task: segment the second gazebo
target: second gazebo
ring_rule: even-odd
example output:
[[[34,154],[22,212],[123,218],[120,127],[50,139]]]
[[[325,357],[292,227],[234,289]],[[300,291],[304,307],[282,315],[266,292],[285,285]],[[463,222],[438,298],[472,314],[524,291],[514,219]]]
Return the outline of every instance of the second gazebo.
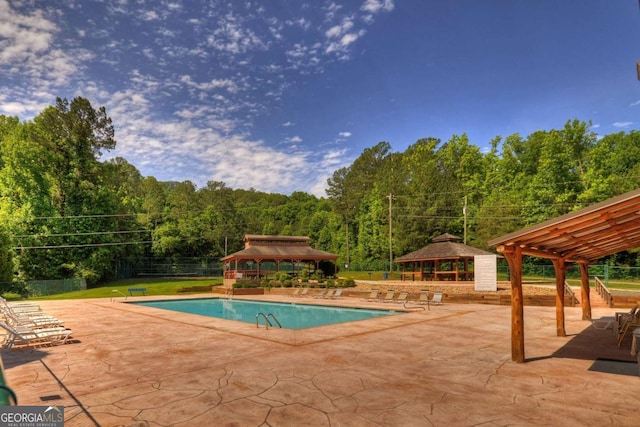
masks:
[[[431,244],[420,249],[395,259],[396,263],[402,264],[402,280],[435,281],[474,281],[473,261],[476,255],[495,255],[492,253],[463,244],[461,237],[446,233],[433,239]]]

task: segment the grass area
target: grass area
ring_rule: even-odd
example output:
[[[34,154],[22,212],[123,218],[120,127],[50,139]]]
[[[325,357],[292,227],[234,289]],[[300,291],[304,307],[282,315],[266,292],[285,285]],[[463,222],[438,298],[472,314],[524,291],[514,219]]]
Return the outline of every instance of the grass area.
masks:
[[[146,295],[176,295],[179,289],[192,286],[202,286],[212,284],[217,285],[222,284],[222,278],[146,278],[144,279],[130,279],[120,280],[89,289],[47,296],[28,298],[31,300],[54,300],[73,299],[96,298],[110,298],[114,296],[122,296],[118,292],[129,296],[128,287],[146,288]],[[22,299],[17,295],[11,295],[5,294],[6,300],[17,300]]]
[[[129,279],[115,281],[90,289],[40,297],[28,298],[32,300],[52,300],[98,298],[110,298],[114,296],[129,295],[128,287],[143,287],[147,289],[146,295],[177,295],[179,289],[192,286],[217,285],[222,285],[222,278],[155,278]],[[400,274],[396,272],[391,273],[380,271],[343,271],[338,275],[343,278],[350,278],[356,280],[383,280],[386,273],[389,280],[400,280]],[[635,291],[640,291],[640,283],[634,281],[616,280],[610,280],[607,286],[612,289]],[[541,277],[527,276],[522,279],[531,282],[539,282],[544,285],[553,284],[555,279],[551,277]],[[11,301],[15,301],[23,299],[18,295],[11,294],[3,294],[4,298]],[[573,286],[580,286],[580,279],[568,279],[569,284]],[[504,277],[498,277],[499,281],[508,280]],[[595,286],[592,280],[591,287]]]

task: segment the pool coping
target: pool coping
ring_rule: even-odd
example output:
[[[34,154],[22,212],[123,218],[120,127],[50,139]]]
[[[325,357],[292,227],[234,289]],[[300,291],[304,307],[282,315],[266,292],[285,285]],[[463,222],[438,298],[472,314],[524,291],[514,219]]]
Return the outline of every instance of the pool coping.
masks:
[[[398,316],[387,316],[295,330],[261,326],[240,321],[217,318],[208,316],[139,305],[132,303],[171,300],[206,299],[227,299],[216,295],[204,294],[184,296],[162,296],[130,297],[125,300],[107,302],[103,301],[91,301],[91,303],[142,316],[171,321],[214,330],[295,346],[306,345],[331,340],[356,336],[425,322],[446,317],[466,314],[468,310],[428,310],[422,306],[411,305],[406,309],[396,303],[370,302],[349,298],[332,300],[326,299],[273,296],[256,295],[234,296],[233,299],[263,302],[294,303],[301,305],[313,305],[363,309],[392,310],[405,313]]]

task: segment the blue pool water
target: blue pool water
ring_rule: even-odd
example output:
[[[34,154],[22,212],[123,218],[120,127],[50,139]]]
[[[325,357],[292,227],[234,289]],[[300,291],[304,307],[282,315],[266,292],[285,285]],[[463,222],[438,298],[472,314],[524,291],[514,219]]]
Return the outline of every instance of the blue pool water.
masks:
[[[404,313],[397,311],[334,307],[315,305],[284,303],[279,303],[211,298],[197,299],[172,300],[141,302],[134,303],[139,305],[213,317],[256,324],[256,314],[261,313],[266,315],[273,314],[284,328],[297,330],[319,326],[368,319]],[[260,324],[264,326],[264,319],[260,317]],[[270,322],[275,326],[275,322]]]

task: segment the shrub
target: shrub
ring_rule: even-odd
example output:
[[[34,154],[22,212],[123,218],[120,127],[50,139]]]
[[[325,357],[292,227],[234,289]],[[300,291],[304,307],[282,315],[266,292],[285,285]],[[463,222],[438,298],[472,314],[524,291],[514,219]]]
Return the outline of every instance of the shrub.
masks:
[[[343,287],[355,287],[355,283],[354,279],[350,278],[346,278],[348,279],[339,279],[338,282],[338,286]]]

